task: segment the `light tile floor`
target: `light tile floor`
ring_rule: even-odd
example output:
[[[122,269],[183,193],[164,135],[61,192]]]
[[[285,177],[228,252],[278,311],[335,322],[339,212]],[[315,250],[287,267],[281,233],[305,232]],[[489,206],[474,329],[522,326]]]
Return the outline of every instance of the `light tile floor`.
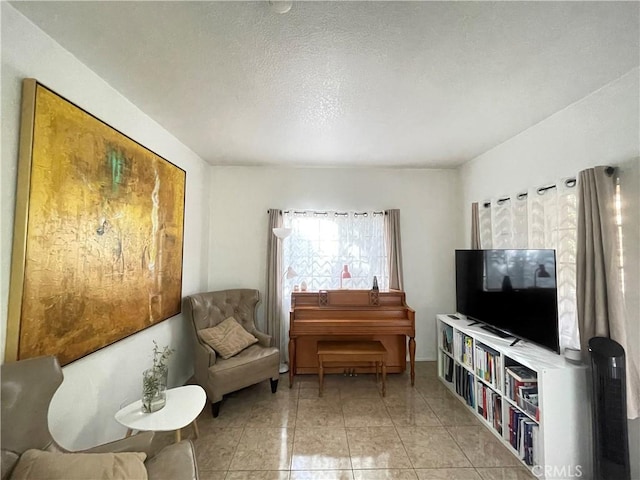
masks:
[[[527,480],[536,478],[436,379],[436,362],[417,362],[415,387],[411,388],[409,373],[388,375],[387,397],[382,397],[373,375],[344,376],[330,375],[326,377],[324,395],[319,399],[317,376],[297,375],[293,388],[288,389],[288,375],[281,376],[277,393],[271,394],[268,381],[229,395],[222,403],[219,418],[213,419],[208,404],[198,419],[200,437],[194,441],[201,479],[210,480],[460,480]],[[191,439],[193,434],[188,427],[182,434]]]

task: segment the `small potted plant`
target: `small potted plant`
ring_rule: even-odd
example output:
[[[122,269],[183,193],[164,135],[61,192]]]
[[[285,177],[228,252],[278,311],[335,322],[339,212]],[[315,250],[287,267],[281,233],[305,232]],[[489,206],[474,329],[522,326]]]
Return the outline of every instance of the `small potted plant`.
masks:
[[[174,350],[166,346],[160,348],[154,340],[153,357],[153,366],[143,372],[142,411],[148,413],[157,411],[164,407],[166,402],[166,392],[168,372],[168,367],[167,363],[170,356]]]

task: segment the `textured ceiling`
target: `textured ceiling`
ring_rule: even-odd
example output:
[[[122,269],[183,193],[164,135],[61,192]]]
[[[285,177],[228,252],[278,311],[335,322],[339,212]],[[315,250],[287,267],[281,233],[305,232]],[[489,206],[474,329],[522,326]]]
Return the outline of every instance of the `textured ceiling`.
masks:
[[[633,69],[639,64],[639,2],[294,2],[290,12],[278,15],[266,2],[28,2],[11,2],[20,11],[105,80],[212,165],[268,165],[451,167],[468,161]]]

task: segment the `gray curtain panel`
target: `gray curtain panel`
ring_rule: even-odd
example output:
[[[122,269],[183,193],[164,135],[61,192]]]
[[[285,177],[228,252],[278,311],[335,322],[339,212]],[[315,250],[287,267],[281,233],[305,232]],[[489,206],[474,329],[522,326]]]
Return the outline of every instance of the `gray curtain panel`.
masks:
[[[273,232],[273,228],[281,227],[283,223],[282,216],[282,211],[277,209],[269,209],[269,215],[267,237],[267,273],[265,297],[265,332],[273,337],[272,345],[280,349],[280,334],[281,310],[282,286],[281,276],[282,266],[282,253],[281,243]]]
[[[480,235],[479,216],[478,203],[474,202],[471,206],[471,238],[470,249],[480,249],[481,247]]]
[[[576,291],[578,321],[581,347],[585,360],[589,363],[588,340],[595,336],[609,337],[622,345],[627,353],[627,411],[629,418],[637,418],[640,395],[638,384],[638,374],[633,357],[629,354],[626,318],[622,290],[622,279],[620,270],[615,205],[615,176],[606,175],[606,167],[596,167],[579,172],[578,211],[577,278]]]
[[[403,290],[403,278],[402,255],[400,225],[400,209],[392,209],[385,212],[385,241],[387,250],[389,265],[389,289]]]

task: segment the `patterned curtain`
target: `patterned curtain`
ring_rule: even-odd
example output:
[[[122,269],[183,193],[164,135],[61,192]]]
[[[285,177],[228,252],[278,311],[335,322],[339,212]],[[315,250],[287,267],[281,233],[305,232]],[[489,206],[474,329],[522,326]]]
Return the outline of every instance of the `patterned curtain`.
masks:
[[[577,237],[577,193],[574,180],[559,181],[555,187],[532,189],[525,193],[513,194],[508,197],[491,199],[491,202],[480,206],[479,216],[480,244],[486,249],[533,248],[556,249],[556,265],[558,288],[558,305],[560,344],[562,350],[567,347],[579,348],[579,342],[576,312],[576,259]]]
[[[341,274],[345,265],[350,273],[349,288],[360,289],[371,289],[373,282],[373,276],[377,276],[379,289],[389,288],[389,277],[384,239],[384,212],[299,212],[284,212],[284,226],[292,229],[292,234],[284,244],[283,259],[283,271],[290,266],[298,274],[285,285],[284,296],[288,296],[293,286],[305,282],[309,291],[340,288]]]
[[[577,189],[574,181],[559,181],[554,189],[543,190],[539,189],[530,191],[528,196],[530,212],[529,219],[530,231],[528,248],[552,248],[556,250],[556,269],[558,292],[558,307],[560,342],[561,347],[580,348],[577,319],[576,280],[577,226],[578,211],[577,204]]]

